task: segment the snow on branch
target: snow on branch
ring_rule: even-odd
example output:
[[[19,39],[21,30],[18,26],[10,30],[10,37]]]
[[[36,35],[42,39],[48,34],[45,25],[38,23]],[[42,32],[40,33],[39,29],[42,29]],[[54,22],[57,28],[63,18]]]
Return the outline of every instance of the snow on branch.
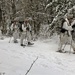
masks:
[[[73,9],[75,9],[75,5],[74,4]]]
[[[63,12],[59,11],[57,15],[55,16],[53,20],[49,26],[54,25],[52,24],[58,20],[58,16]]]
[[[49,26],[49,30],[48,28],[47,33],[49,31],[51,26],[58,20],[58,16],[63,13],[60,11],[59,11],[56,16],[55,16],[53,20]],[[53,31],[56,27],[56,26],[49,32],[52,33]]]
[[[49,16],[50,16],[50,15],[46,13],[36,12],[36,14],[40,15]]]
[[[60,5],[57,5],[56,8],[56,13],[58,10]]]
[[[59,1],[57,0],[52,0],[52,2],[51,2],[46,5],[45,10],[53,4],[53,3]],[[48,2],[48,0],[46,1]]]
[[[25,75],[27,75],[30,71],[36,61],[37,61],[38,57],[33,61],[33,62],[30,67],[27,71]]]
[[[49,2],[51,3],[47,4],[45,10],[53,4],[53,2]]]

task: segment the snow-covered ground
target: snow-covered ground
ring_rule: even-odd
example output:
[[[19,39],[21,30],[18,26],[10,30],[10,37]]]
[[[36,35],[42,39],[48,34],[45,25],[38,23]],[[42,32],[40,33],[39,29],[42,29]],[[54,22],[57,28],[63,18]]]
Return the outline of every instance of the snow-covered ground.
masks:
[[[70,54],[68,53],[60,53],[56,52],[58,48],[58,39],[59,38],[55,37],[54,38],[46,40],[40,40],[33,42],[36,43],[32,46],[26,46],[25,48],[21,47],[19,43],[17,44],[12,43],[14,42],[8,43],[9,39],[10,38],[5,38],[4,40],[0,40],[0,72],[1,75],[2,75],[4,74],[1,74],[2,73],[6,73],[4,75],[24,75],[26,74],[27,70],[29,70],[30,67],[34,60],[38,57],[38,58],[32,67],[29,73],[27,74],[30,75],[75,75],[75,55],[71,53]],[[67,45],[66,50],[69,50],[70,47],[68,46]]]

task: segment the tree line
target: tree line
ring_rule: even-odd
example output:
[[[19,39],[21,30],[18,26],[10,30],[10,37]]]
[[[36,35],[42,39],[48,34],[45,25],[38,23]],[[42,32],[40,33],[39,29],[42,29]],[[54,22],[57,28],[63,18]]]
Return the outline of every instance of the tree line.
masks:
[[[58,31],[57,29],[58,25],[59,27],[61,23],[61,17],[65,15],[67,12],[73,14],[75,17],[75,10],[74,6],[75,4],[75,0],[0,0],[0,26],[3,26],[3,32],[6,32],[7,22],[8,19],[12,21],[13,20],[18,17],[19,19],[17,20],[24,20],[26,18],[31,18],[30,24],[31,22],[34,31],[34,35],[35,33],[38,37],[38,35],[42,36],[40,35],[44,36],[42,35],[47,36],[51,36],[54,32]]]

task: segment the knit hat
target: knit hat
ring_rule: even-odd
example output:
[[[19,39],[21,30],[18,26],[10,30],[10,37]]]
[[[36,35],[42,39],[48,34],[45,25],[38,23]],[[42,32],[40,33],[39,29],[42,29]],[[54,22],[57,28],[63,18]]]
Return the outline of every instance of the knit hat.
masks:
[[[73,14],[67,14],[67,18],[70,19],[74,18],[73,17]]]

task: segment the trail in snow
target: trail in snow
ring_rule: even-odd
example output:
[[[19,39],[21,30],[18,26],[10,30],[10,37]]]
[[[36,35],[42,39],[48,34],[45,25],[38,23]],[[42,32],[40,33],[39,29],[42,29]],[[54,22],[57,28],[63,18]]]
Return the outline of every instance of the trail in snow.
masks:
[[[11,40],[11,43],[8,43],[9,39],[10,38],[5,38],[4,40],[0,40],[0,72],[5,72],[5,75],[25,75],[25,74],[29,68],[31,64],[35,59],[37,56],[38,58],[38,60],[37,60],[28,74],[29,75],[74,75],[75,73],[75,55],[71,53],[72,54],[66,53],[60,53],[56,52],[58,47],[58,38],[56,37],[54,38],[43,41],[40,41],[40,40],[33,42],[36,43],[32,46],[26,46],[25,48],[21,47],[19,43],[18,44],[14,44]],[[66,50],[69,50],[69,46],[68,47],[67,45]]]

